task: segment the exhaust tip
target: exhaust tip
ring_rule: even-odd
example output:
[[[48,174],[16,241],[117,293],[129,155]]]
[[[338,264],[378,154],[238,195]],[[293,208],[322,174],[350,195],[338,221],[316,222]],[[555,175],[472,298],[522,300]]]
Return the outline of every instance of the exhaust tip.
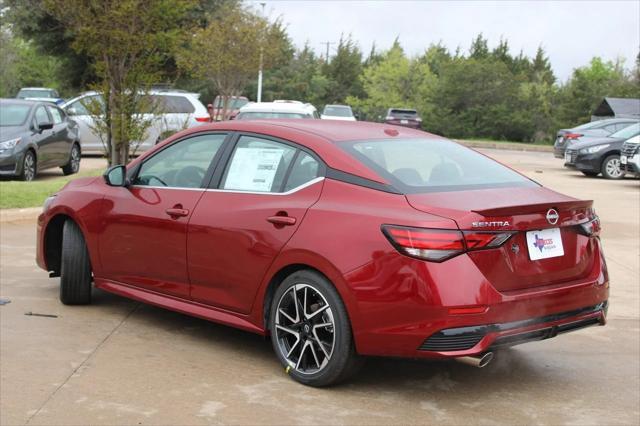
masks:
[[[481,355],[473,356],[469,356],[459,357],[455,358],[456,361],[479,368],[482,368],[486,366],[493,360],[494,356],[494,352],[487,352]]]

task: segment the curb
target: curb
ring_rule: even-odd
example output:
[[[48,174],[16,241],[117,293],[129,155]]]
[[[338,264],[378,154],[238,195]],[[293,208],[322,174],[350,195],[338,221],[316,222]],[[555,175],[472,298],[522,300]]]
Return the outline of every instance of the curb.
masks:
[[[0,223],[9,223],[30,222],[35,221],[39,215],[42,211],[42,207],[35,207],[31,208],[4,209],[0,209]]]
[[[532,152],[546,152],[553,153],[553,146],[547,145],[538,145],[522,143],[497,142],[489,141],[454,140],[465,146],[475,148],[482,148],[504,150],[510,150]]]

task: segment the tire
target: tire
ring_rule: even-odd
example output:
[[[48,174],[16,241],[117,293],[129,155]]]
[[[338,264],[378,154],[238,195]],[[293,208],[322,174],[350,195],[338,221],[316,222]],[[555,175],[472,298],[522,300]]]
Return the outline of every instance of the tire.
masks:
[[[74,143],[71,149],[68,163],[61,167],[62,171],[65,176],[78,173],[80,167],[81,155],[80,146],[76,143]]]
[[[27,150],[24,155],[21,174],[19,175],[19,179],[23,181],[32,181],[36,177],[37,171],[37,158],[35,154],[32,150]]]
[[[331,283],[319,273],[307,270],[303,270],[294,273],[285,279],[276,290],[270,308],[269,324],[272,344],[278,358],[288,374],[295,380],[303,384],[316,387],[322,387],[336,384],[356,373],[362,363],[362,359],[356,354],[349,319],[341,298]]]
[[[76,305],[89,304],[91,301],[91,290],[92,276],[89,256],[85,241],[81,231],[76,223],[71,220],[67,220],[63,226],[63,233],[61,263],[60,296],[60,301],[66,305]]]
[[[594,177],[598,176],[599,172],[594,172],[582,171],[582,173],[586,176],[590,177]]]
[[[622,179],[625,173],[620,168],[620,156],[616,154],[617,155],[611,155],[606,157],[603,162],[601,168],[601,172],[604,178],[609,179]]]

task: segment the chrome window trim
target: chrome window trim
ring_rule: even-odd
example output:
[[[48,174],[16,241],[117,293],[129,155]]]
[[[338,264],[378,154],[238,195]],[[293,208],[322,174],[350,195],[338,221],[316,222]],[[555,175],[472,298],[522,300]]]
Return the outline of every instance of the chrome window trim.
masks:
[[[269,192],[241,191],[243,190],[212,189],[210,188],[197,188],[158,186],[135,185],[131,185],[131,187],[139,188],[158,189],[181,190],[199,191],[208,192],[217,192],[236,193],[243,194],[266,195],[271,195],[278,196],[289,195],[299,191],[316,183],[323,181],[325,179],[324,175],[311,180],[288,191],[279,193]]]

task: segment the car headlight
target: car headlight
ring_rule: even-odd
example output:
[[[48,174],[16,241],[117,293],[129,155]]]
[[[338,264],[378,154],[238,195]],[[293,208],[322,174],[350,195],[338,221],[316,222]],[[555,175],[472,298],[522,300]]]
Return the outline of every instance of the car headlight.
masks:
[[[604,145],[599,145],[581,149],[579,152],[583,154],[589,154],[596,153],[609,146],[609,144],[602,144]]]
[[[22,138],[17,138],[9,140],[1,142],[0,143],[0,152],[14,148],[16,145],[20,143],[21,139]]]

